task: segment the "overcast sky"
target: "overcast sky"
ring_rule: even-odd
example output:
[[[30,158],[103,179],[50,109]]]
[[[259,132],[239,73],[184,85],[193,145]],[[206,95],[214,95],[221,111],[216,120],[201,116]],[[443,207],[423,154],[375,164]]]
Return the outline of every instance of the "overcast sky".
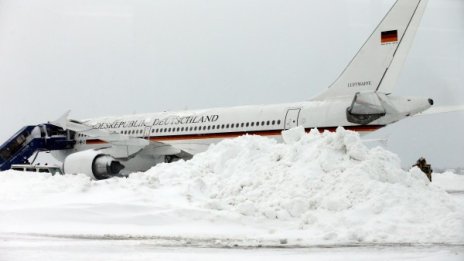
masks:
[[[99,116],[252,104],[266,104],[306,100],[322,91],[336,78],[392,5],[393,0],[183,0],[0,0],[0,61],[1,115],[0,142],[4,141],[24,125],[40,123],[56,119],[68,109],[72,109],[72,117],[79,119]],[[430,0],[415,40],[395,91],[395,95],[423,96],[433,98],[437,105],[464,104],[464,0]],[[405,120],[390,126],[372,136],[389,138],[387,147],[401,156],[404,166],[410,165],[420,156],[426,156],[433,165],[440,167],[464,166],[463,113],[452,113],[445,115],[424,116]]]

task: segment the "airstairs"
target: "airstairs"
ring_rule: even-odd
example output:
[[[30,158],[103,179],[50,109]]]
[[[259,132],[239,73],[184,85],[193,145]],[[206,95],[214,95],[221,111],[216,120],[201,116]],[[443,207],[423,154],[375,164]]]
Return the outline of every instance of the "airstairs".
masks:
[[[63,150],[72,149],[75,143],[73,137],[74,133],[49,124],[41,124],[39,125],[34,125],[26,126],[21,129],[8,140],[0,146],[0,169],[1,171],[10,169],[12,164],[25,164],[29,163],[28,160],[34,153],[42,151]]]

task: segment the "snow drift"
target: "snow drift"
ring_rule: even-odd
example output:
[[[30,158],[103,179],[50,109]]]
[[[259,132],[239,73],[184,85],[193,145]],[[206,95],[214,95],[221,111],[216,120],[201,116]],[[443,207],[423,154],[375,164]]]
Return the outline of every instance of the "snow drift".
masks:
[[[464,218],[463,203],[431,183],[417,167],[405,172],[400,167],[400,160],[396,155],[379,147],[370,149],[364,145],[357,134],[340,128],[334,133],[313,131],[306,135],[302,129],[296,128],[283,133],[284,143],[279,143],[271,139],[257,136],[245,136],[223,141],[210,147],[208,151],[197,155],[192,160],[158,165],[143,173],[134,173],[128,178],[118,178],[100,181],[93,181],[83,175],[65,176],[53,176],[9,171],[0,174],[0,232],[26,232],[49,233],[158,235],[197,237],[238,238],[253,240],[271,240],[284,238],[290,242],[302,244],[326,243],[375,242],[464,243]]]

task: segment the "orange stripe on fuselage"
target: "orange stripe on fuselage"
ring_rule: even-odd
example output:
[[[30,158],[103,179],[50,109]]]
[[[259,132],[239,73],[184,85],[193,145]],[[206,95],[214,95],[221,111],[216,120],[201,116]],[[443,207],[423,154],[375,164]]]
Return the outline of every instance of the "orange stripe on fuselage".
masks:
[[[88,139],[90,140],[86,140],[86,144],[88,145],[92,145],[101,144],[107,143],[107,142],[97,139],[90,139],[92,140]]]

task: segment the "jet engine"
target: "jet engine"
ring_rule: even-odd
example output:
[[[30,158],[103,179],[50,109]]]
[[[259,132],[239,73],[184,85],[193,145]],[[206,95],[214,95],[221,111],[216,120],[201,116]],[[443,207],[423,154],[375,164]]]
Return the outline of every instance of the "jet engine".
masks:
[[[71,154],[65,158],[63,166],[64,173],[69,174],[74,174],[83,173],[89,176],[98,180],[105,179],[117,176],[119,176],[120,171],[125,167],[121,163],[109,155],[103,153],[95,150],[87,150],[78,152]]]

